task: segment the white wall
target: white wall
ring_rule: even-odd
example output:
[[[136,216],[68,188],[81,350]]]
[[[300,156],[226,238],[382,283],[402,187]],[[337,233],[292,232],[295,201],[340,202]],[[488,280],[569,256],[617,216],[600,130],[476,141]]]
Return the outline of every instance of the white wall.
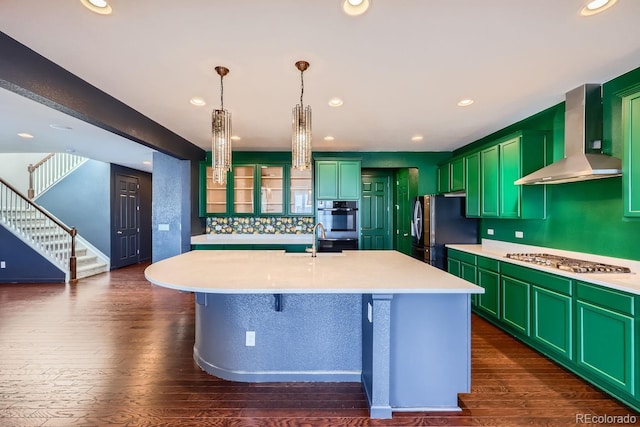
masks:
[[[0,178],[2,178],[17,189],[19,191],[25,195],[27,195],[28,187],[28,181],[29,175],[27,169],[28,165],[36,163],[48,155],[48,153],[0,153]]]

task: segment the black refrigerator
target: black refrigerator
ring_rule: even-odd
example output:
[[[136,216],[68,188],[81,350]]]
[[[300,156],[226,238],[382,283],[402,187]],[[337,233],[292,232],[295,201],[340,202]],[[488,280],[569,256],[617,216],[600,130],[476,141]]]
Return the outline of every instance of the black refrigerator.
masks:
[[[474,244],[478,243],[479,222],[477,218],[465,218],[465,197],[447,197],[440,195],[425,195],[413,199],[412,206],[411,232],[412,236],[412,256],[443,270],[447,269],[446,251],[445,244]]]

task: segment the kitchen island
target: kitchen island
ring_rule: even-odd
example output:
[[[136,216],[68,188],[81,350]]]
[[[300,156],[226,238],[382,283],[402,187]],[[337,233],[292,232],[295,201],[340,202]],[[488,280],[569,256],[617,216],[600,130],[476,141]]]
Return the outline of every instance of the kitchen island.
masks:
[[[389,418],[394,411],[459,410],[457,394],[470,392],[470,294],[483,292],[482,288],[395,251],[349,251],[341,253],[321,253],[313,259],[309,253],[286,253],[282,251],[204,251],[188,252],[153,264],[146,269],[145,276],[153,284],[177,290],[194,292],[196,307],[196,334],[193,358],[204,371],[222,378],[237,381],[362,381],[373,418]]]

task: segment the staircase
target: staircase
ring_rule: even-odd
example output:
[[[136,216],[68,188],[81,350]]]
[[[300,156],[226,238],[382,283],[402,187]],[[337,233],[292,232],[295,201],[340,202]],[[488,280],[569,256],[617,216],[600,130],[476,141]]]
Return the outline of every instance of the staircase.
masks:
[[[69,227],[41,207],[35,204],[5,181],[0,178],[0,224],[40,254],[48,259],[65,273],[68,282],[75,283],[78,279],[108,271],[108,260],[77,234],[76,228]]]

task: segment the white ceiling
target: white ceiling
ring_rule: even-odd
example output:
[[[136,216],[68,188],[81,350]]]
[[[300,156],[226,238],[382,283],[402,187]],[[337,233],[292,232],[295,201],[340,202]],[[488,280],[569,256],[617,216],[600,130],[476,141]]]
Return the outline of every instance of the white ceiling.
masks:
[[[84,8],[78,0],[61,1],[7,0],[0,2],[0,27],[3,32],[204,149],[210,145],[210,109],[219,107],[219,78],[214,71],[215,65],[226,65],[231,71],[224,81],[224,105],[233,115],[233,133],[243,138],[233,146],[235,150],[290,150],[291,109],[300,98],[300,75],[293,64],[302,58],[312,64],[305,76],[304,103],[312,106],[314,151],[451,151],[564,100],[564,93],[584,83],[602,83],[640,66],[640,0],[622,0],[602,14],[582,18],[578,13],[587,0],[371,0],[371,9],[359,18],[343,14],[340,0],[249,0],[237,1],[191,0],[110,0],[114,14],[103,17]],[[1,113],[13,111],[26,117],[0,121],[0,151],[14,150],[15,132],[34,130],[37,139],[60,139],[60,132],[49,128],[47,119],[25,107],[19,110],[17,98],[0,92],[0,102],[12,104]],[[199,108],[188,103],[193,96],[205,98],[208,106]],[[331,109],[327,102],[336,95],[344,100],[344,106]],[[474,105],[464,108],[455,105],[462,98],[474,98]],[[411,142],[414,134],[425,135],[422,142]],[[73,141],[74,149],[82,153],[81,141]],[[335,136],[333,143],[322,140],[325,134]],[[114,150],[105,142],[106,154]]]

